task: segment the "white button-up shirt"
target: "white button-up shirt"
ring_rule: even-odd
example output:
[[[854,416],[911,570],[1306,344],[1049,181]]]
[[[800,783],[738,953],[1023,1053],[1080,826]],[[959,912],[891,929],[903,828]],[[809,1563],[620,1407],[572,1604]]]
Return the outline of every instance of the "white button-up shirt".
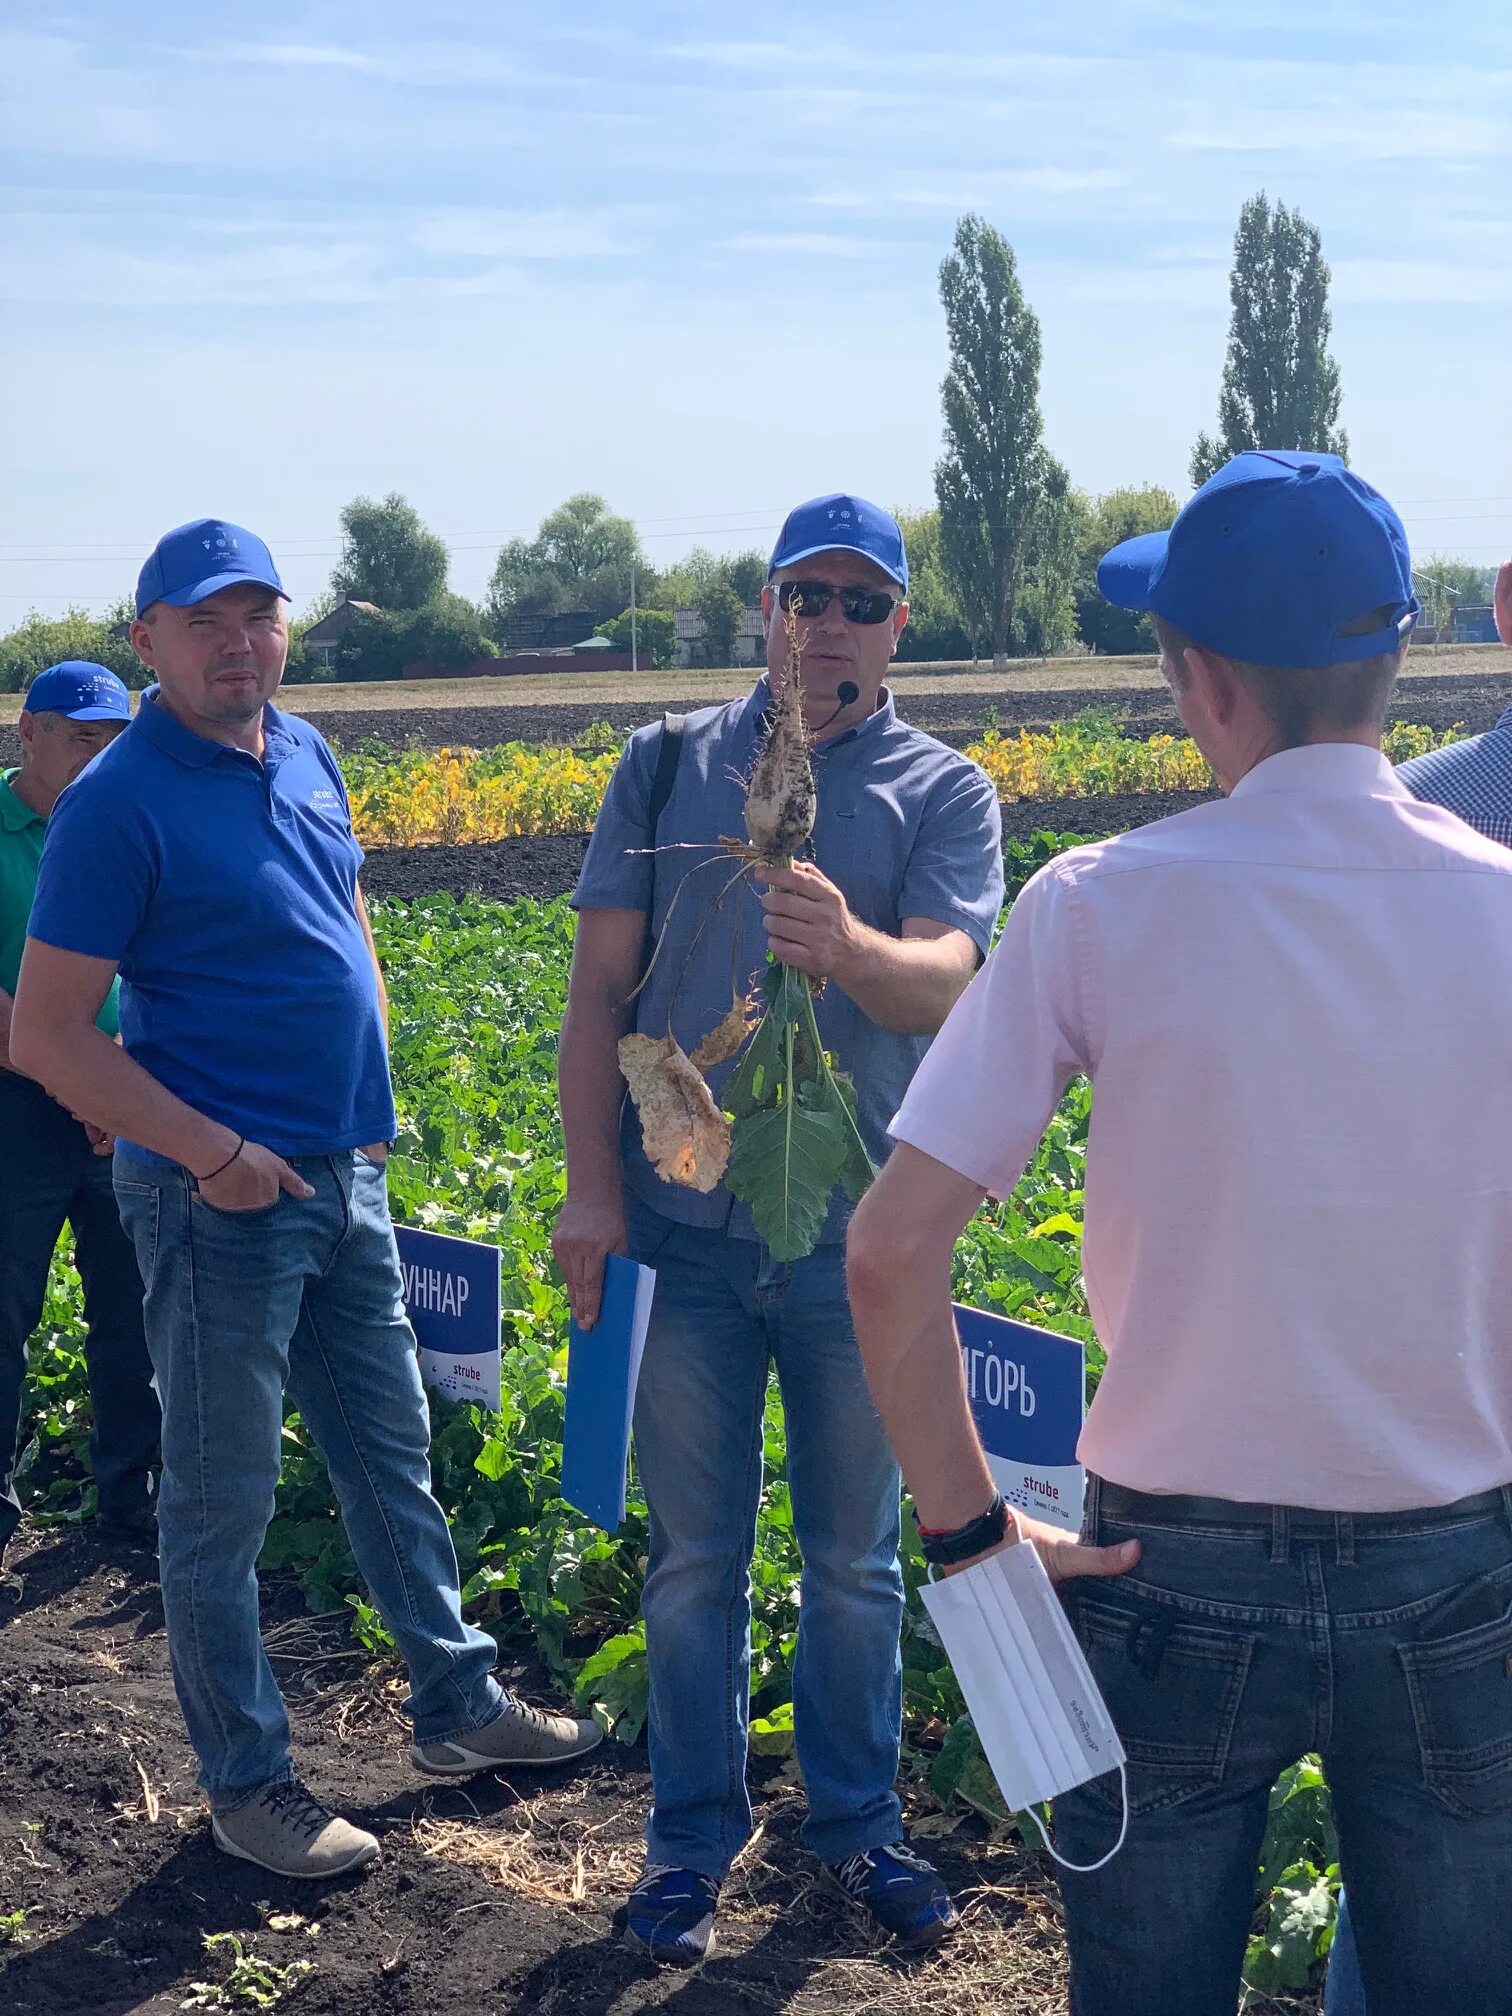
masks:
[[[1057,858],[1024,888],[997,947],[957,1006],[912,1083],[892,1133],[999,1196],[1012,1190],[1071,1076],[1085,1071],[1095,1086],[1086,1176],[1084,1265],[1089,1304],[1108,1362],[1080,1441],[1081,1460],[1105,1478],[1134,1488],[1359,1512],[1435,1506],[1512,1480],[1512,854],[1437,806],[1416,802],[1380,755],[1358,745],[1326,744],[1286,751],[1256,766],[1226,799]]]

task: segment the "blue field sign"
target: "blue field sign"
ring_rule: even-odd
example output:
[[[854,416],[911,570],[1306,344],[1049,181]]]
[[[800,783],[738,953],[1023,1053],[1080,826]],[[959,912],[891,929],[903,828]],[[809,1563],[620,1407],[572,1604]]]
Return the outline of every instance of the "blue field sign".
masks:
[[[448,1398],[470,1400],[493,1411],[500,1407],[501,1253],[496,1246],[396,1225],[405,1307],[417,1335],[422,1380]]]
[[[1084,1479],[1076,1454],[1085,1408],[1085,1354],[1081,1341],[996,1314],[956,1305],[954,1310],[969,1401],[994,1479],[1012,1507],[1074,1531],[1080,1528]]]

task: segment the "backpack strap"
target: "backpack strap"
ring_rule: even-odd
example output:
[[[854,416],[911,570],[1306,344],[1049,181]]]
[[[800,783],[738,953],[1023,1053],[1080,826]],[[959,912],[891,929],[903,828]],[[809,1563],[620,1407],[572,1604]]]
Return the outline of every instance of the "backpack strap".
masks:
[[[672,794],[682,753],[685,716],[667,712],[663,717],[662,726],[648,805],[649,825],[654,846],[661,817]]]

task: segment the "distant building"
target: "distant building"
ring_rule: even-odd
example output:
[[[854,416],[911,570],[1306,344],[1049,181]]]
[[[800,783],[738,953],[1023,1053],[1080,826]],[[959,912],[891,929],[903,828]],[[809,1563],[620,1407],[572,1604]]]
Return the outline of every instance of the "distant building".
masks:
[[[1447,625],[1436,628],[1424,616],[1414,628],[1413,637],[1418,644],[1445,643],[1456,644],[1496,643],[1498,639],[1493,605],[1462,604],[1455,608]]]
[[[699,611],[692,608],[680,608],[675,611],[676,634],[676,663],[680,668],[704,663],[704,621]],[[734,663],[738,666],[755,666],[765,662],[765,648],[759,607],[743,608],[736,635]]]
[[[1493,605],[1465,605],[1456,608],[1454,622],[1455,641],[1462,643],[1496,643],[1498,639]]]
[[[358,614],[381,614],[376,604],[344,597],[334,609],[306,632],[303,640],[307,654],[325,669],[333,669],[338,645]]]
[[[500,646],[506,655],[527,651],[571,649],[593,634],[596,620],[591,612],[582,610],[517,616],[507,623]]]

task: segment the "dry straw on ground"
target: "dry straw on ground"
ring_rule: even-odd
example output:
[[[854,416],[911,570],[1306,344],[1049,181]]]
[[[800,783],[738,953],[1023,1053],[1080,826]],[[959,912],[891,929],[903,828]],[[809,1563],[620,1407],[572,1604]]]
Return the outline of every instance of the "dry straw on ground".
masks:
[[[744,1954],[766,1967],[753,1951],[780,1926],[786,1965],[810,1969],[797,1991],[784,1990],[781,2007],[792,2016],[844,2007],[850,2016],[1044,2016],[1064,2007],[1064,1946],[1053,1889],[1027,1864],[1021,1877],[966,1885],[957,1892],[962,1926],[946,1948],[919,1960],[898,1955],[795,1843],[763,1825],[737,1861],[721,1893],[719,1965],[738,1970]],[[414,1840],[425,1854],[465,1867],[484,1882],[544,1907],[612,1912],[642,1870],[641,1840],[625,1831],[623,1812],[602,1819],[602,1802],[574,1786],[525,1800],[486,1821],[420,1818],[413,1825]]]

